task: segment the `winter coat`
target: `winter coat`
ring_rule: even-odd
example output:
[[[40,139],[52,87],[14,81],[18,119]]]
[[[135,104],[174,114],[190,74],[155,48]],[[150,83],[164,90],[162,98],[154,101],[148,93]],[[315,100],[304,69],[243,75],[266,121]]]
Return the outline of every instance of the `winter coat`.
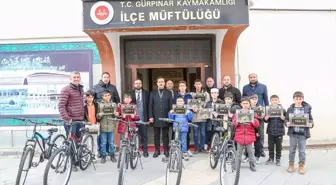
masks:
[[[189,126],[188,122],[192,121],[193,117],[193,116],[192,112],[188,110],[187,115],[175,115],[170,112],[168,114],[168,118],[171,119],[175,120],[176,121],[182,122],[184,124],[180,125],[181,130],[179,131],[181,132],[188,132],[189,128]],[[178,126],[178,123],[174,122],[173,125],[174,128]]]
[[[111,93],[112,99],[112,101],[116,103],[120,103],[120,98],[117,90],[115,86],[109,83],[107,84],[105,84],[101,79],[98,84],[93,87],[93,90],[95,94],[95,100],[97,103],[102,101],[103,92],[106,90],[107,90]]]
[[[255,129],[259,127],[259,124],[258,117],[254,117],[254,122],[252,122],[244,124],[237,123],[237,121],[236,114],[234,114],[232,119],[233,123],[233,127],[235,128],[235,134],[234,141],[235,141],[241,145],[248,145],[255,142],[256,140],[256,136]]]
[[[187,92],[184,96],[180,95],[182,94],[176,93],[174,97],[173,104],[177,104],[176,103],[177,98],[182,97],[184,100],[185,104],[188,104],[188,99],[193,99],[192,95],[188,93]]]
[[[108,119],[111,118],[115,118],[115,115],[103,115],[103,105],[112,103],[110,102],[105,102],[103,101],[98,104],[98,112],[96,116],[97,120],[100,124],[100,131],[103,132],[114,132],[115,130],[116,125],[116,121],[110,120]]]
[[[313,117],[311,113],[312,107],[308,103],[303,101],[302,104],[302,108],[303,106],[304,113],[309,115],[309,123],[311,123],[313,124],[312,129],[314,126]],[[292,104],[287,110],[286,118],[286,122],[289,122],[289,114],[294,113],[295,108],[295,104]],[[308,127],[303,127],[304,131],[303,133],[306,138],[310,138],[311,136],[310,132],[310,128]],[[288,130],[287,135],[291,136],[295,134],[294,129],[294,127],[289,127]]]
[[[256,94],[258,97],[258,101],[257,105],[266,106],[268,106],[269,105],[268,94],[267,86],[258,82],[257,82],[256,86],[252,86],[251,84],[248,84],[243,87],[243,96],[249,96],[253,94]]]
[[[130,128],[135,128],[136,126],[136,125],[135,121],[139,121],[140,119],[136,111],[136,114],[133,119],[130,115],[128,115],[124,118],[122,113],[122,109],[121,108],[124,103],[123,104],[119,103],[118,105],[117,112],[118,112],[120,117],[121,117],[123,121],[130,122],[134,122],[129,125]],[[122,122],[119,122],[118,125],[118,133],[121,134],[125,134],[127,127],[126,123]],[[131,105],[136,105],[133,103],[131,103]]]
[[[70,83],[70,84],[64,87],[61,91],[60,97],[59,100],[58,107],[60,114],[61,118],[66,122],[69,122],[70,120],[75,121],[83,121],[84,119],[84,97],[83,86],[81,85],[76,86]]]
[[[234,87],[231,84],[229,87],[225,88],[224,87],[220,89],[219,90],[219,98],[223,100],[224,101],[225,101],[224,99],[224,95],[227,91],[228,92],[232,93],[233,97],[233,102],[235,102],[240,103],[241,99],[241,95],[242,97],[240,90],[238,88]]]
[[[193,112],[193,118],[192,122],[195,123],[203,123],[208,122],[206,121],[208,120],[199,118],[198,113]],[[210,100],[210,96],[204,89],[200,91],[202,92],[200,93],[205,93],[205,102],[211,101]],[[196,93],[194,92],[189,93],[191,94],[193,98],[196,96]],[[205,106],[204,104],[203,107]],[[200,111],[199,109],[198,111]]]
[[[273,118],[268,118],[268,120],[265,120],[264,118],[264,122],[267,123],[267,128],[266,133],[273,136],[281,136],[285,135],[285,120],[283,120],[279,117],[275,117]],[[283,111],[283,115],[286,116],[287,114],[285,108]]]
[[[213,131],[216,127],[221,126],[220,121],[214,120],[209,119],[208,121],[207,119],[207,131]],[[213,111],[215,111],[215,104],[223,104],[224,102],[224,101],[218,98],[216,101],[216,103],[215,101],[213,106],[213,100],[208,101],[205,106],[205,108],[213,108]],[[220,118],[223,116],[218,117]]]

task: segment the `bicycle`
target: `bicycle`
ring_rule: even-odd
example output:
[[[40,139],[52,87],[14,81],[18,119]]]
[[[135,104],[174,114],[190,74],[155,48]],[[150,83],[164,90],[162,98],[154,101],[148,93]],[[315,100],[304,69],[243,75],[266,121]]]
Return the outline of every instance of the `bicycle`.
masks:
[[[221,159],[220,176],[220,184],[223,185],[232,184],[237,185],[239,184],[240,172],[241,162],[241,158],[238,158],[237,156],[237,152],[235,148],[235,147],[234,143],[232,147],[231,145],[231,148],[225,148],[229,150],[227,153],[224,148],[224,153],[227,155]],[[234,178],[233,180],[229,180],[229,174],[227,173],[233,173]],[[237,123],[240,124],[246,124],[244,123]]]
[[[21,158],[19,166],[18,174],[17,175],[15,185],[25,184],[28,173],[31,167],[36,167],[46,159],[48,160],[51,156],[53,152],[54,152],[58,149],[57,142],[58,141],[63,139],[63,141],[67,139],[66,138],[63,134],[59,134],[51,140],[53,133],[58,132],[58,128],[49,128],[47,131],[49,136],[45,137],[39,132],[35,130],[38,124],[45,124],[51,126],[58,126],[53,124],[49,123],[42,122],[40,123],[33,121],[29,119],[19,118],[13,118],[13,119],[22,121],[28,123],[28,122],[34,124],[33,132],[31,137],[29,138],[26,130],[26,135],[28,139],[26,141]],[[38,162],[33,162],[33,158],[36,151],[35,152],[36,146],[37,143],[39,147],[42,152],[39,158]],[[26,161],[27,163],[27,169],[23,169],[25,165]],[[21,173],[26,172],[25,176]],[[41,143],[39,139],[41,139],[43,143]]]
[[[175,185],[179,185],[181,180],[182,174],[182,168],[184,168],[182,158],[181,143],[179,139],[179,136],[181,128],[180,125],[184,123],[181,122],[166,118],[159,118],[159,120],[167,122],[174,123],[174,122],[178,124],[178,126],[172,130],[175,132],[175,136],[174,140],[171,141],[170,150],[170,154],[168,159],[166,171],[166,175],[165,184],[168,185],[170,184],[169,176],[171,172],[179,173],[177,175],[177,179]],[[191,123],[187,123],[190,125],[195,127],[199,127],[196,125]]]
[[[137,165],[138,161],[140,161],[141,168],[143,169],[142,164],[140,151],[139,153],[139,139],[137,131],[139,129],[135,127],[131,129],[130,124],[134,123],[137,124],[144,124],[146,125],[150,123],[148,122],[136,121],[123,121],[122,119],[116,118],[110,118],[109,120],[117,121],[122,122],[126,124],[126,130],[125,135],[120,142],[121,142],[120,151],[118,158],[117,168],[119,169],[118,184],[119,185],[123,185],[125,173],[128,168],[128,164],[130,164],[131,169],[135,169]]]
[[[93,149],[94,143],[93,136],[89,134],[89,128],[86,128],[85,126],[91,126],[91,124],[87,122],[79,122],[72,122],[70,125],[70,131],[72,131],[74,126],[84,125],[84,127],[79,130],[81,136],[78,138],[75,133],[70,132],[67,140],[64,141],[62,147],[57,150],[52,156],[48,162],[44,172],[43,179],[43,184],[48,185],[48,175],[51,169],[55,170],[55,172],[61,174],[65,173],[68,168],[65,181],[61,184],[68,184],[73,169],[75,171],[77,165],[83,171],[87,169],[90,164],[93,164],[94,170],[96,170],[95,166],[93,162],[95,158],[93,153]],[[54,159],[58,159],[56,161],[55,167],[52,167]],[[66,165],[71,165],[67,168]],[[56,158],[59,154],[60,157]],[[58,179],[55,181],[59,181]],[[89,148],[88,146],[89,143]],[[65,162],[64,160],[65,157]]]

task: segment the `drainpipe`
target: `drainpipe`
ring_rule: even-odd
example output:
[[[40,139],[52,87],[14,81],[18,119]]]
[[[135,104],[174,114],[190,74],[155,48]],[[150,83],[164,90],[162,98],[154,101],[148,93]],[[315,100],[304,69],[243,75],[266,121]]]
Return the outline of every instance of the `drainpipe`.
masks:
[[[236,46],[236,59],[235,66],[236,64],[235,69],[235,87],[239,89],[241,89],[240,86],[241,77],[239,67],[240,67],[239,58],[239,41],[238,39]]]
[[[336,10],[336,9],[331,8],[329,9],[294,9],[278,8],[250,8],[250,11],[288,11],[305,12],[335,12]]]

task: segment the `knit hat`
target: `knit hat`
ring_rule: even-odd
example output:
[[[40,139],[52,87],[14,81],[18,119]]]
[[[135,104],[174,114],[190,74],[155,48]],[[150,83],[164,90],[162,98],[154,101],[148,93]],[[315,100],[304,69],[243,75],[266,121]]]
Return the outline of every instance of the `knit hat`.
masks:
[[[219,92],[218,88],[212,88],[211,91],[211,93],[218,93]]]

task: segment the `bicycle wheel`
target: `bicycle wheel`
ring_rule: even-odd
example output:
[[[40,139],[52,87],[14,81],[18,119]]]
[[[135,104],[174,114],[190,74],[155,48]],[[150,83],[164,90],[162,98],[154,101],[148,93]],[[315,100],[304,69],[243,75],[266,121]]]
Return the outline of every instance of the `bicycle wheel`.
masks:
[[[92,159],[92,155],[94,144],[93,136],[91,135],[86,135],[83,139],[78,151],[79,157],[79,166],[81,170],[86,170],[91,163]]]
[[[126,147],[123,147],[120,154],[120,166],[119,170],[118,185],[123,185],[124,181],[124,177],[126,170]]]
[[[19,168],[17,176],[15,185],[21,185],[25,184],[26,179],[30,168],[31,168],[32,161],[34,154],[34,150],[32,146],[27,146],[21,158],[20,165],[19,163]],[[24,169],[25,163],[26,165],[26,169]],[[22,173],[25,172],[27,173]]]
[[[220,144],[219,146],[220,142],[220,138],[218,133],[214,133],[213,137],[212,135],[211,146],[209,158],[210,160],[210,166],[213,170],[214,169],[217,167],[220,155]]]
[[[182,172],[182,166],[183,168],[182,159],[182,153],[180,149],[173,149],[175,150],[171,150],[171,154],[168,161],[166,171],[166,179],[165,184],[168,185],[179,185],[181,180]],[[174,173],[177,173],[177,177],[176,180],[170,180],[170,175]]]
[[[72,158],[71,153],[67,151],[67,148],[63,147],[65,148],[60,148],[54,152],[50,159],[49,159],[44,172],[43,179],[43,185],[49,185],[55,182],[59,182],[57,184],[67,185],[70,179],[72,171]],[[59,177],[53,178],[49,178],[49,172],[52,172],[50,171],[54,171],[58,174],[66,174],[65,179],[63,183],[59,183],[62,181]]]
[[[61,147],[63,143],[66,139],[66,138],[63,134],[59,134],[57,135],[53,138],[51,143],[53,144],[53,149],[52,147],[51,154],[50,154],[51,156],[53,152],[54,153],[57,149]]]
[[[131,147],[130,156],[130,163],[131,169],[135,169],[137,165],[139,158],[139,150],[138,152],[139,146],[139,140],[138,135],[134,135],[132,141],[133,145],[134,144],[132,148]]]
[[[237,159],[236,151],[235,151],[234,147],[229,147],[225,149],[225,153],[224,156],[221,161],[220,172],[220,184],[223,185],[238,185],[239,181],[240,173],[240,169],[241,159]]]

